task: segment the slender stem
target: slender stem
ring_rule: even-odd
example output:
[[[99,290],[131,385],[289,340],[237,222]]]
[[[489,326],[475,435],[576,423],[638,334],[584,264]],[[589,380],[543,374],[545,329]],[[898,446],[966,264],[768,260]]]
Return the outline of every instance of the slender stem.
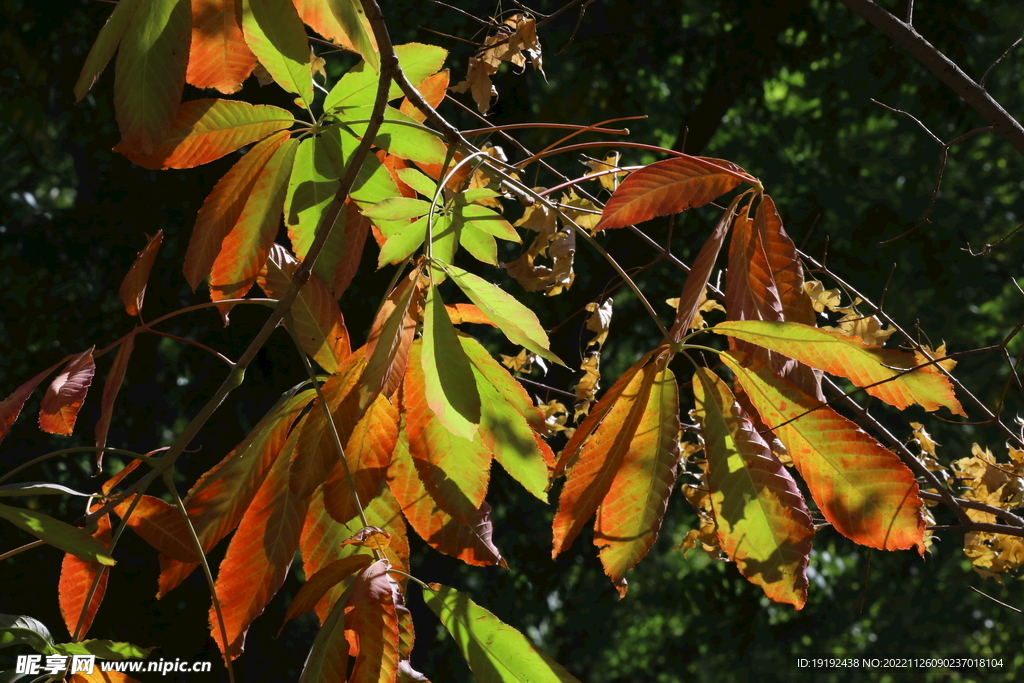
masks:
[[[421,580],[414,576],[408,573],[392,568],[393,569],[388,569],[388,573],[395,573],[406,577],[410,579],[421,586],[422,588],[431,592],[435,591],[427,584]]]
[[[46,544],[44,540],[37,540],[14,549],[5,553],[0,554],[0,562],[30,549]]]
[[[114,454],[141,460],[151,465],[154,461],[148,456],[123,449],[104,447],[74,447],[72,448],[62,449],[45,454],[37,457],[12,469],[0,477],[0,484],[21,471],[51,458],[78,452],[101,452]]]
[[[520,123],[516,124],[508,124],[461,131],[463,136],[470,137],[501,131],[524,129],[556,129],[579,130],[583,132],[596,132],[608,134],[629,134],[629,129],[612,129],[596,127],[603,124],[596,124],[589,126],[574,124],[540,123]],[[613,119],[603,123],[607,123],[627,120],[646,119],[648,116],[632,116]]]
[[[230,367],[234,367],[234,362],[219,352],[206,345],[194,340],[169,333],[151,329],[148,329],[144,331],[154,334],[176,340],[188,344],[205,351],[215,356]]]

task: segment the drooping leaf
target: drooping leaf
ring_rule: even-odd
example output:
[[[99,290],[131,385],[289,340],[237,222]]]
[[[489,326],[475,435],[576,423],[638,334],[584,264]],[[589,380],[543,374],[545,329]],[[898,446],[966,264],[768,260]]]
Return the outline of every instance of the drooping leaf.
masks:
[[[481,421],[479,435],[480,442],[492,452],[495,458],[509,474],[540,500],[547,502],[548,474],[547,463],[554,458],[546,443],[536,438],[534,431],[543,429],[543,417],[521,385],[476,341],[467,337],[460,337],[459,341],[471,364],[478,391],[481,397]]]
[[[476,433],[480,422],[480,398],[468,360],[463,350],[435,285],[431,283],[427,293],[424,314],[421,353],[425,400],[440,426],[456,437],[472,440]]]
[[[312,103],[313,93],[311,72],[309,67],[310,51],[303,24],[290,0],[243,0],[242,28],[245,41],[262,65],[271,75],[276,83],[287,91],[299,95],[307,110]]]
[[[345,447],[345,456],[348,464],[347,473],[344,464],[338,461],[324,484],[324,502],[331,515],[339,521],[346,522],[358,515],[358,508],[352,494],[353,485],[360,504],[364,505],[375,497],[384,481],[395,445],[398,431],[398,408],[380,394],[353,429]]]
[[[368,20],[359,0],[326,0],[334,17],[355,49],[371,67],[375,71],[380,71],[379,52],[371,31],[368,27]]]
[[[200,88],[214,88],[225,94],[232,94],[238,91],[257,63],[256,58],[245,42],[242,30],[242,0],[192,0],[192,35],[186,82]]]
[[[152,0],[148,2],[138,2],[118,47],[114,87],[114,103],[123,145],[149,155],[163,139],[171,127],[181,100],[188,60],[191,35],[191,0]]]
[[[123,281],[119,292],[128,314],[132,316],[138,316],[142,308],[149,275],[163,239],[163,231],[159,229],[155,236],[149,239],[145,248],[138,253],[136,258]]]
[[[58,587],[59,606],[65,624],[74,641],[83,638],[88,631],[103,600],[108,579],[108,570],[99,562],[86,562],[67,552],[63,558]],[[97,519],[97,530],[91,535],[105,546],[109,548],[112,535],[109,515],[104,514]],[[89,603],[88,609],[83,611],[87,597],[95,580],[96,588]],[[76,629],[81,617],[81,627]]]
[[[930,412],[944,406],[956,415],[965,415],[947,378],[930,365],[908,372],[918,364],[913,355],[866,344],[858,338],[797,323],[790,323],[748,320],[722,322],[709,330],[749,342],[780,353],[831,374],[845,377],[860,387],[883,382],[865,389],[868,393],[901,410],[916,402]]]
[[[315,274],[311,274],[309,279],[300,291],[290,310],[294,322],[296,335],[303,351],[312,357],[325,371],[332,373],[336,371],[339,363],[351,353],[349,335],[336,300],[322,281]],[[271,298],[280,298],[287,291],[299,263],[282,245],[273,244],[266,262],[257,279],[260,288]]]
[[[535,354],[558,364],[565,365],[550,349],[547,334],[533,312],[502,289],[471,273],[455,266],[450,265],[445,268],[454,281],[472,302],[514,343],[523,346]]]
[[[344,49],[355,53],[359,52],[336,17],[329,3],[318,0],[292,0],[300,17],[304,23],[325,38]],[[365,15],[362,15],[361,21],[375,51],[376,49],[376,41]]]
[[[338,583],[369,566],[373,561],[372,556],[360,554],[350,556],[331,562],[307,578],[305,582],[291,602],[283,621],[282,629],[287,622],[308,611],[314,609],[327,592]]]
[[[293,395],[289,394],[278,401],[257,424],[240,444],[219,463],[199,478],[184,500],[187,511],[205,552],[209,552],[214,546],[237,526],[283,448],[294,424],[315,394],[311,388]],[[162,556],[159,596],[165,595],[191,573],[197,565],[193,563],[181,563]]]
[[[362,209],[390,197],[395,197],[401,194],[389,170],[385,168],[376,155],[367,155],[359,171],[351,193],[352,200]],[[341,158],[337,160],[338,166],[337,172],[340,177],[360,142],[359,138],[343,127],[337,127],[324,132],[323,136],[337,136],[342,152]]]
[[[51,373],[58,367],[59,363],[39,373],[19,387],[9,396],[0,403],[0,442],[2,442],[19,415],[27,399],[38,385]]]
[[[148,543],[165,555],[180,562],[195,563],[200,562],[200,556],[193,542],[187,525],[176,507],[152,496],[143,495],[127,520],[127,525]],[[120,503],[114,510],[122,519],[126,516],[131,505],[133,497]]]
[[[32,617],[0,614],[0,648],[23,644],[30,646],[36,651],[45,654],[51,653],[54,644],[52,635],[43,623]]]
[[[360,396],[361,405],[368,406],[381,391],[388,397],[401,385],[408,359],[408,354],[418,322],[411,313],[420,290],[418,273],[414,271],[400,282],[383,302],[372,326],[366,346],[367,366],[361,381]]]
[[[70,495],[82,497],[91,497],[93,494],[77,491],[68,487],[48,482],[20,482],[16,484],[10,484],[0,485],[0,497],[22,497],[44,495]]]
[[[216,611],[212,606],[210,612],[211,633],[225,657],[234,658],[242,653],[246,633],[252,621],[259,615],[284,582],[299,542],[300,533],[310,499],[302,499],[293,492],[288,481],[292,458],[298,441],[299,432],[293,431],[246,511],[219,567],[215,588],[223,611],[227,641],[223,642]]]
[[[697,417],[705,440],[708,467],[707,480],[721,548],[749,581],[762,587],[770,599],[791,604],[800,610],[806,602],[808,581],[806,573],[814,530],[808,509],[794,480],[784,466],[778,461],[742,410],[726,384],[708,369],[697,367],[694,385]]]
[[[369,548],[353,544],[343,546],[342,542],[349,538],[362,527],[362,521],[358,516],[345,523],[339,522],[329,515],[324,506],[322,488],[314,492],[302,531],[300,546],[304,571],[309,575],[313,575],[334,561],[356,555],[374,559]],[[397,502],[389,489],[384,486],[378,496],[365,504],[364,511],[368,523],[384,529],[391,534],[391,542],[383,553],[396,569],[408,572],[409,547],[406,527]],[[333,605],[344,594],[354,581],[354,577],[349,577],[328,590],[316,605],[316,612],[322,624],[327,618]]]
[[[288,133],[282,132],[272,135],[257,144],[230,169],[218,182],[199,211],[195,227],[192,233],[185,259],[184,274],[193,292],[210,273],[214,263],[221,251],[223,242],[239,221],[248,202],[256,187],[262,173],[275,154],[288,138]]]
[[[424,600],[445,626],[456,642],[476,680],[483,683],[579,683],[579,681],[525,636],[470,599],[468,595],[439,584],[431,584],[432,592],[424,591]]]
[[[354,650],[355,659],[348,683],[383,683],[396,680],[399,656],[398,650],[399,644],[398,619],[391,580],[387,573],[390,564],[385,560],[379,560],[363,570],[356,579],[346,605],[345,634],[350,643],[350,652]]]
[[[315,137],[309,137],[300,141],[289,181],[285,204],[285,222],[295,255],[304,258],[313,242],[323,215],[333,201],[340,185],[338,174],[341,154],[340,139],[336,136],[323,135]],[[331,227],[329,235],[314,265],[314,272],[324,283],[333,285],[335,270],[344,250],[346,212],[341,212]]]
[[[442,510],[428,492],[418,473],[410,452],[406,430],[402,430],[399,434],[387,477],[389,487],[397,500],[403,514],[418,535],[434,549],[475,566],[505,565],[505,561],[492,541],[492,527],[490,519],[490,507],[485,501],[465,525]]]
[[[294,122],[292,115],[284,109],[268,105],[251,105],[245,102],[216,98],[194,100],[182,103],[164,137],[158,141],[149,153],[122,143],[113,148],[135,164],[149,169],[190,168],[208,163],[281,130],[289,128]]]
[[[491,452],[482,446],[449,431],[429,406],[424,365],[421,358],[425,353],[425,342],[418,340],[412,344],[402,395],[402,408],[407,421],[406,430],[411,453],[420,477],[430,495],[441,509],[466,525],[476,516],[485,498],[489,479]],[[468,362],[457,340],[450,342],[455,345],[466,364],[471,388],[476,393],[475,383]]]
[[[74,87],[76,102],[81,101],[91,88],[113,56],[130,24],[134,14],[143,3],[143,0],[127,0],[123,2],[118,2],[97,37],[85,61],[80,75]]]
[[[78,415],[95,373],[95,365],[92,354],[94,346],[72,357],[63,370],[51,383],[42,400],[38,423],[42,430],[49,433],[64,435],[71,435]]]
[[[683,156],[656,162],[632,173],[622,182],[607,203],[594,231],[622,227],[707,204],[738,186],[740,182],[752,182],[753,178],[733,163],[717,159]]]
[[[600,548],[600,559],[607,575],[616,584],[645,556],[656,540],[676,478],[679,459],[679,399],[674,374],[666,368],[671,356],[666,355],[653,364],[654,379],[638,424],[598,510],[594,528],[594,544]]]
[[[858,543],[874,548],[893,550],[917,546],[922,553],[925,526],[917,483],[910,471],[895,454],[884,448],[852,422],[798,390],[786,381],[775,378],[763,367],[749,369],[728,353],[720,357],[736,375],[738,381],[765,423],[772,427],[784,445],[824,516],[839,532]]]
[[[646,358],[634,365],[635,370],[628,382],[614,398],[591,437],[585,442],[567,472],[567,479],[559,500],[559,507],[553,522],[554,537],[553,558],[569,547],[584,525],[594,514],[609,491],[644,417],[659,368],[657,362],[638,367]]]
[[[360,266],[367,237],[370,231],[371,223],[361,212],[351,197],[345,203],[343,234],[342,240],[332,241],[332,245],[340,242],[334,273],[332,291],[335,298],[340,298],[350,285]],[[323,251],[318,261],[324,257]],[[336,222],[336,230],[340,227]]]
[[[345,627],[344,622],[345,607],[344,603],[339,602],[331,608],[316,636],[304,664],[299,683],[346,683],[348,670],[349,645],[344,632]],[[367,562],[372,561],[367,556]]]
[[[113,412],[113,408],[127,369],[134,346],[135,334],[131,334],[120,345],[104,385],[101,397],[101,409],[100,416],[95,429],[97,448],[105,447]],[[97,452],[97,467],[101,467],[103,452]]]
[[[86,562],[96,562],[100,564],[112,566],[116,563],[108,554],[107,548],[87,531],[75,527],[42,513],[27,509],[0,504],[0,518],[6,519],[28,533]]]
[[[281,223],[281,214],[295,152],[298,142],[294,140],[285,140],[259,173],[245,202],[244,207],[238,215],[237,220],[224,237],[210,273],[210,293],[213,301],[243,297],[255,282],[266,261]],[[226,321],[230,305],[219,308]]]
[[[703,245],[694,261],[679,298],[676,317],[670,333],[674,341],[678,341],[687,334],[705,296],[707,284],[729,228],[732,223],[740,197],[736,197],[723,214],[714,230]]]

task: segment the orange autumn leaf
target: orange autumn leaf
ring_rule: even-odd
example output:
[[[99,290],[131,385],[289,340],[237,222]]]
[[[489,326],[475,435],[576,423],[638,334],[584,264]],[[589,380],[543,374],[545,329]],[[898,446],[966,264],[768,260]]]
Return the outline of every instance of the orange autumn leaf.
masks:
[[[120,295],[128,314],[132,316],[140,315],[150,272],[163,239],[163,231],[159,230],[148,242],[145,248],[138,253],[136,258],[125,277],[120,288]]]
[[[347,683],[383,683],[395,680],[398,670],[399,650],[399,633],[395,594],[397,587],[388,575],[389,563],[385,560],[381,560],[367,567],[356,579],[345,608],[345,635],[350,644],[350,654],[354,654],[355,660]]]
[[[62,560],[58,589],[59,606],[65,624],[74,641],[82,640],[88,631],[103,600],[109,576],[107,567],[97,562],[87,562],[67,552]],[[97,529],[92,535],[109,548],[112,536],[112,530],[108,514],[103,514],[97,521]],[[86,600],[95,580],[96,588],[89,603],[88,609],[84,610]],[[77,627],[81,618],[81,628]]]
[[[95,373],[95,365],[92,354],[94,347],[72,357],[63,370],[51,383],[42,399],[38,423],[42,430],[49,433],[64,435],[71,435],[80,409],[90,386]]]
[[[237,92],[256,64],[256,58],[245,43],[241,23],[243,0],[192,0],[192,35],[186,79],[189,84],[201,88],[213,88],[225,94],[232,94]]]

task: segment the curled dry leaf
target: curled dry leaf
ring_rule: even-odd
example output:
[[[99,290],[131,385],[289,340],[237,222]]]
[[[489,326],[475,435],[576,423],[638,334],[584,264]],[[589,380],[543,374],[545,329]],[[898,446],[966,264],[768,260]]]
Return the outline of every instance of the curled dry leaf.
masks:
[[[543,76],[542,53],[541,46],[537,35],[535,19],[531,15],[518,13],[505,20],[499,33],[489,36],[485,40],[482,51],[477,56],[470,58],[466,79],[450,89],[454,93],[463,93],[470,90],[480,112],[486,114],[490,107],[492,98],[497,97],[498,93],[490,78],[497,73],[501,62],[506,61],[521,69],[525,68],[527,55],[535,67]]]
[[[823,285],[820,281],[809,281],[804,283],[803,290],[811,300],[814,310],[818,313],[823,314],[825,310],[834,311],[841,305],[841,297],[838,289],[825,289]]]
[[[368,526],[361,529],[354,535],[341,543],[341,546],[352,545],[357,545],[377,550],[382,551],[389,546],[391,538],[391,534],[385,530],[374,526]]]
[[[617,151],[612,151],[603,160],[591,159],[582,161],[593,173],[607,172],[617,170],[615,172],[600,176],[597,179],[604,188],[613,192],[619,185],[620,179],[627,175],[627,171],[617,171],[621,154]]]
[[[586,357],[580,367],[584,374],[574,388],[576,399],[574,406],[574,421],[578,422],[580,418],[588,415],[591,407],[595,403],[600,379],[600,351],[593,351]]]
[[[608,336],[612,315],[613,301],[610,297],[605,299],[600,305],[596,302],[591,302],[586,305],[585,309],[591,313],[587,320],[585,325],[587,329],[595,333],[595,337],[587,342],[587,347],[597,345],[597,350],[601,350]]]

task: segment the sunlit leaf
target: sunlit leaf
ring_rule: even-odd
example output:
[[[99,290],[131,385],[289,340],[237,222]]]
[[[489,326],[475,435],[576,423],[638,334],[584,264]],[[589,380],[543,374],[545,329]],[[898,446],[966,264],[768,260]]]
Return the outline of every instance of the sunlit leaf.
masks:
[[[347,679],[349,651],[349,644],[345,637],[344,615],[345,611],[344,603],[339,602],[333,606],[318,632],[307,656],[298,683],[344,683]],[[367,557],[367,563],[373,560]]]
[[[772,454],[768,446],[742,411],[726,384],[709,370],[698,366],[694,386],[697,418],[702,427],[708,466],[707,481],[721,547],[748,580],[762,587],[768,597],[777,602],[786,602],[801,610],[806,601],[808,581],[806,573],[814,531],[809,512],[796,484],[786,469]]]
[[[83,638],[90,628],[104,596],[109,576],[106,568],[98,562],[87,562],[67,552],[62,561],[58,590],[59,607],[65,624],[74,641]],[[112,534],[109,516],[105,514],[97,519],[97,529],[91,535],[109,549]],[[88,595],[95,580],[96,588],[92,595],[88,609],[83,612]],[[81,627],[75,630],[81,617]]]
[[[312,77],[309,66],[310,51],[304,27],[290,0],[243,0],[243,17],[242,24],[245,41],[262,65],[273,77],[275,82],[289,92],[299,95],[307,110],[313,99]]]
[[[371,556],[363,554],[350,556],[331,562],[309,577],[293,599],[284,618],[282,626],[297,616],[313,609],[330,589],[343,580],[369,566],[373,561]]]
[[[471,440],[476,434],[480,420],[480,398],[469,363],[435,286],[431,284],[428,290],[424,312],[422,351],[422,367],[425,389],[425,400],[440,425],[454,436]]]
[[[144,0],[126,0],[117,3],[98,35],[85,61],[80,75],[74,87],[76,102],[82,100],[105,68],[116,51],[136,12],[140,6],[144,4]]]
[[[92,354],[93,347],[71,358],[60,374],[53,380],[42,399],[38,423],[42,430],[49,433],[64,435],[71,435],[80,409],[83,403],[95,373],[95,365]]]
[[[193,563],[200,561],[200,556],[193,542],[187,525],[176,507],[152,496],[143,494],[127,519],[127,525],[148,543],[165,555],[180,562]],[[120,503],[114,510],[121,517],[125,519],[134,496]]]
[[[346,605],[345,634],[350,643],[350,652],[356,656],[348,683],[383,683],[394,680],[397,675],[399,652],[398,619],[393,591],[393,584],[387,573],[390,564],[385,560],[380,560],[364,570],[356,579]]]
[[[28,398],[37,386],[51,373],[58,367],[59,363],[36,375],[16,389],[12,394],[0,402],[0,443],[5,438],[11,427],[16,420]]]
[[[136,316],[140,313],[143,303],[150,272],[163,239],[163,231],[159,229],[155,236],[149,239],[145,248],[138,253],[136,258],[122,282],[119,293],[129,315]]]
[[[225,94],[236,93],[252,71],[257,61],[245,42],[242,30],[242,0],[192,0],[192,34],[186,82],[200,88],[214,88]]]
[[[470,599],[468,595],[439,584],[431,584],[432,592],[424,591],[424,600],[445,626],[457,644],[477,681],[491,683],[579,683],[579,681],[525,636]]]

